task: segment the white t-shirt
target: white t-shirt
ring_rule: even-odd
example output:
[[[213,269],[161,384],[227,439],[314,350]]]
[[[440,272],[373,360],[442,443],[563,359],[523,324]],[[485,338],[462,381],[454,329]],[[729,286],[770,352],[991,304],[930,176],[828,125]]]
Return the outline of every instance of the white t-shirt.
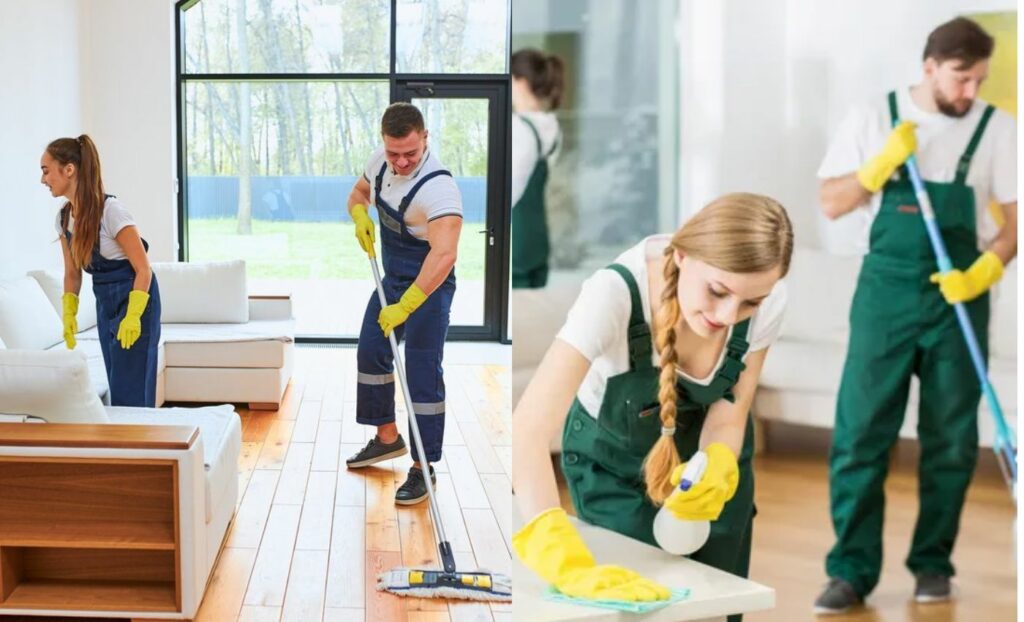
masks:
[[[462,198],[453,177],[446,175],[439,175],[426,182],[418,191],[405,213],[406,226],[414,237],[423,240],[427,239],[427,226],[428,222],[444,216],[455,215],[462,217]],[[445,168],[428,148],[415,170],[408,175],[395,174],[393,168],[388,165],[382,181],[381,198],[397,211],[402,200],[419,181],[420,177]],[[364,170],[364,178],[370,183],[370,196],[371,204],[375,204],[375,182],[381,168],[386,162],[385,150],[382,145],[373,153]]]
[[[513,114],[512,119],[512,174],[511,203],[513,208],[523,195],[530,177],[541,155],[550,153],[558,140],[560,132],[558,121],[552,112],[525,112]],[[543,154],[538,153],[536,139],[523,117],[533,124],[540,138]],[[549,163],[554,161],[558,154],[558,149],[548,159]]]
[[[988,208],[992,199],[1001,204],[1017,201],[1016,177],[1017,173],[1016,121],[1008,114],[996,108],[972,157],[966,183],[974,189],[976,200],[976,229],[979,249],[987,247],[999,230]],[[977,126],[987,103],[977,98],[968,114],[961,118],[923,111],[911,100],[909,88],[897,89],[897,106],[900,119],[916,123],[917,150],[916,157],[922,177],[928,181],[951,182],[955,179],[957,165]],[[887,96],[881,94],[868,104],[854,107],[840,124],[818,171],[818,177],[823,179],[843,176],[855,172],[867,161],[881,151],[892,128]],[[852,212],[849,217],[859,218],[861,226],[856,246],[862,253],[868,252],[871,225],[880,208],[883,192],[873,194],[870,203]]]
[[[136,225],[132,215],[122,203],[115,197],[109,197],[105,201],[100,223],[99,243],[101,257],[112,260],[126,259],[127,257],[122,248],[116,240],[116,236],[124,227]],[[55,226],[59,234],[63,236],[60,211],[57,211]],[[74,218],[69,216],[68,230],[74,235]]]
[[[613,270],[602,269],[598,271],[584,282],[581,291],[557,337],[572,346],[591,362],[591,366],[576,396],[589,413],[597,418],[608,380],[629,370],[629,359],[627,334],[631,309],[631,300],[628,286],[621,276]],[[785,282],[779,281],[751,318],[747,336],[749,344],[747,354],[769,347],[779,335],[787,298]],[[661,234],[648,237],[619,256],[615,261],[628,269],[636,280],[642,302],[643,314],[648,325],[652,325],[648,286],[647,261],[660,256],[671,239],[670,235]],[[688,381],[708,385],[721,366],[727,350],[723,346],[720,358],[709,376],[702,379],[691,378],[679,369],[679,374]],[[659,367],[658,350],[654,344],[652,327],[652,365]]]

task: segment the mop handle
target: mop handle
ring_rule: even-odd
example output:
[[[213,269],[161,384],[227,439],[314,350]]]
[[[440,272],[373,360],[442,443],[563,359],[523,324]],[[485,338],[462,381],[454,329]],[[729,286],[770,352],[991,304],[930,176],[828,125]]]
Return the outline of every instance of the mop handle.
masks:
[[[394,369],[402,389],[414,442],[419,456],[420,463],[428,493],[428,504],[431,514],[433,523],[442,553],[448,544],[438,508],[436,507],[433,486],[431,481],[429,465],[423,446],[410,392],[405,376],[405,369],[399,353],[398,343],[393,330],[389,336],[394,361]],[[375,257],[369,257],[375,281],[378,296],[382,309],[388,305],[383,288],[378,266]],[[445,560],[446,571],[453,572],[455,567],[447,568],[449,560]]]
[[[994,389],[989,380],[979,345],[964,304],[956,302],[954,309],[977,375],[997,428],[996,444],[1000,447],[1006,447],[1016,456],[1016,447]],[[920,176],[915,156],[911,154],[906,163],[909,177],[919,204],[929,238],[935,254],[940,273],[944,274],[952,270],[953,266],[942,239],[926,187]],[[1008,465],[1012,472],[1012,478],[1016,480],[1017,468],[1015,459],[1009,459]]]

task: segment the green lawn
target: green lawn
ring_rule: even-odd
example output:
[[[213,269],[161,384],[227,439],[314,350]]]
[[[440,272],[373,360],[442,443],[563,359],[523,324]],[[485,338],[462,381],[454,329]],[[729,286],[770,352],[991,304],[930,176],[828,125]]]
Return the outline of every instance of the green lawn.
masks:
[[[189,258],[194,261],[216,261],[243,258],[247,264],[247,273],[250,278],[310,279],[361,279],[371,277],[366,258],[355,239],[352,223],[324,222],[296,222],[253,220],[251,236],[236,233],[236,219],[193,219],[188,222]],[[481,223],[466,222],[460,240],[456,272],[459,279],[482,280],[484,274],[485,236],[477,233],[484,228]]]

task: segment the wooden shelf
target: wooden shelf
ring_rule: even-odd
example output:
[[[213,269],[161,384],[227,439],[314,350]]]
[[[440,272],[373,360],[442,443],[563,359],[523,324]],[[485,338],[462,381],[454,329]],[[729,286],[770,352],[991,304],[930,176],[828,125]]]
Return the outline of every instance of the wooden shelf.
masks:
[[[0,456],[0,603],[0,614],[8,610],[38,610],[179,613],[183,594],[180,582],[180,539],[178,520],[178,469],[176,460],[41,456]],[[87,447],[94,443],[119,443],[169,449],[188,449],[195,429],[181,427],[164,432],[126,429],[116,430],[80,430],[63,438],[63,446]],[[46,443],[45,435],[0,429],[0,446]],[[18,426],[42,428],[56,424]]]
[[[0,609],[40,609],[118,611],[161,611],[172,612],[177,610],[174,582],[112,582],[36,579],[19,582],[8,597],[0,603]]]
[[[47,521],[43,524],[37,523],[0,521],[0,546],[33,547],[128,549],[155,550],[175,550],[174,523],[97,521],[91,522],[59,521]]]

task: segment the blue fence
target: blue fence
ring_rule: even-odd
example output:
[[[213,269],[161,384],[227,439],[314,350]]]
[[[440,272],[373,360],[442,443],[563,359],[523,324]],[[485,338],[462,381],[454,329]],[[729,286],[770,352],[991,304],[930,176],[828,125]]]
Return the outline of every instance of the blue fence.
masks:
[[[252,206],[253,219],[312,222],[350,222],[346,207],[349,193],[358,178],[354,176],[324,177],[301,176],[259,176],[251,178]],[[190,175],[187,180],[188,215],[189,219],[220,218],[233,218],[237,212],[239,185],[237,177],[221,176],[200,176]],[[486,206],[486,177],[454,177],[462,196],[465,221],[484,222]]]

